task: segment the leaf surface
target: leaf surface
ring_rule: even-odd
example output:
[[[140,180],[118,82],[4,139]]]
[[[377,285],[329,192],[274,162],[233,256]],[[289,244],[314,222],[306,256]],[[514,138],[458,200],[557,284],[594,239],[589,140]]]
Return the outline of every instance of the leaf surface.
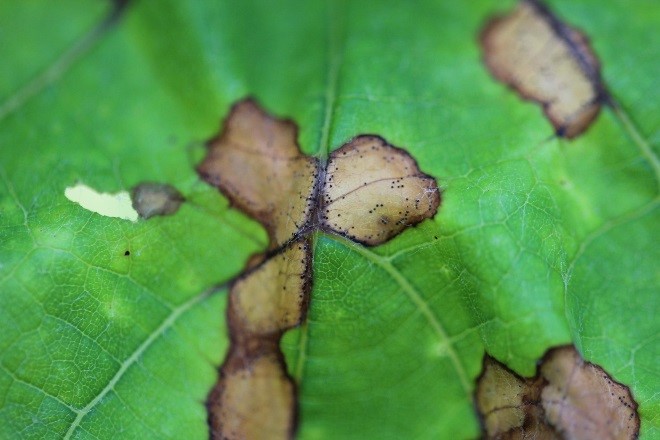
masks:
[[[0,438],[206,438],[205,400],[228,345],[224,319],[226,292],[221,286],[240,273],[251,254],[267,248],[267,234],[195,174],[206,140],[215,134],[233,102],[254,95],[270,112],[297,122],[302,151],[323,158],[357,134],[377,134],[410,153],[424,172],[436,178],[444,193],[437,216],[374,249],[323,232],[315,235],[313,293],[306,324],[286,334],[282,345],[290,372],[300,386],[300,438],[400,438],[477,437],[479,429],[471,401],[484,350],[524,376],[534,374],[536,360],[551,346],[573,342],[585,357],[631,388],[640,410],[642,438],[660,437],[658,290],[658,159],[660,96],[654,80],[660,76],[660,48],[648,41],[660,21],[660,11],[650,2],[551,1],[550,8],[589,36],[603,67],[603,81],[622,107],[619,112],[606,107],[586,133],[571,142],[556,137],[539,109],[495,81],[483,66],[477,37],[488,16],[509,9],[514,2],[385,2],[376,7],[366,2],[285,2],[269,8],[262,2],[135,2],[116,26],[88,35],[109,13],[104,3],[84,4],[69,0],[52,9],[45,1],[1,3],[0,137]],[[93,214],[64,197],[65,188],[81,182],[101,192],[128,190],[144,180],[171,184],[187,199],[175,215],[134,222]]]

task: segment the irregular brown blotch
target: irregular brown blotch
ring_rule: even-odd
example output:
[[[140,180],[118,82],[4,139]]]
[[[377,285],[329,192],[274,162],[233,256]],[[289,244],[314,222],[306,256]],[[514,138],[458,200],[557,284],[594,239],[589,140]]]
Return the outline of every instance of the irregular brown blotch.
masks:
[[[230,341],[229,353],[220,369],[220,378],[207,400],[212,439],[288,439],[294,434],[297,405],[294,383],[287,374],[279,344],[283,332],[300,324],[307,311],[312,280],[311,234],[317,230],[340,234],[369,245],[383,243],[406,228],[434,215],[441,200],[435,179],[420,172],[415,161],[404,151],[390,145],[379,136],[359,136],[332,153],[326,166],[321,166],[320,161],[302,154],[296,143],[296,127],[292,122],[276,119],[268,115],[253,100],[244,100],[233,107],[221,134],[209,142],[209,153],[197,170],[205,180],[219,188],[237,208],[260,222],[269,232],[270,242],[267,252],[250,258],[244,272],[231,285],[227,310]]]
[[[481,35],[485,63],[495,78],[513,87],[523,97],[540,103],[546,115],[553,125],[558,135],[568,138],[573,138],[585,131],[597,116],[606,96],[600,73],[600,65],[586,38],[582,33],[559,20],[543,4],[535,0],[524,0],[508,15],[492,19],[486,26]]]
[[[627,387],[614,381],[603,369],[582,359],[572,345],[549,350],[540,364],[536,376],[528,379],[522,378],[494,359],[486,355],[482,374],[478,380],[476,395],[476,403],[487,438],[572,439],[633,439],[638,437],[640,422],[636,403]]]
[[[227,312],[231,342],[229,352],[220,371],[220,378],[207,401],[212,439],[283,439],[290,438],[295,428],[296,403],[294,382],[287,374],[279,344],[283,332],[301,323],[307,308],[311,286],[311,251],[308,237],[293,241],[281,251],[252,268],[232,283]]]
[[[639,417],[637,413],[637,404],[633,399],[629,388],[615,381],[600,367],[591,363],[584,361],[573,347],[564,347],[551,351],[545,358],[540,370],[541,375],[549,382],[542,391],[541,398],[547,419],[560,433],[569,438],[608,438],[623,439],[636,438],[639,431]]]
[[[483,369],[476,395],[476,401],[481,414],[486,432],[491,436],[507,432],[514,428],[522,426],[525,418],[525,413],[523,405],[523,398],[526,393],[527,386],[525,380],[513,374],[491,357],[486,356],[484,360]]]
[[[148,219],[154,216],[162,216],[174,214],[185,200],[181,193],[177,189],[170,185],[151,182],[145,182],[134,187],[131,193],[132,206],[142,218]]]
[[[415,160],[404,150],[394,147],[378,136],[364,135],[355,138],[331,154],[327,165],[320,209],[323,228],[346,236],[356,241],[369,245],[375,245],[385,242],[405,229],[435,215],[440,202],[440,195],[435,179],[421,172]]]
[[[307,221],[313,207],[314,189],[318,173],[318,160],[302,154],[296,142],[297,130],[293,122],[274,118],[266,113],[252,100],[247,99],[234,105],[220,135],[208,142],[209,150],[207,156],[197,169],[204,180],[220,189],[238,209],[262,223],[269,233],[272,250],[282,245],[292,238]]]
[[[283,360],[272,353],[246,360],[243,364],[235,360],[230,367],[223,368],[220,386],[214,390],[209,401],[211,439],[255,439],[274,440],[292,438],[295,428],[295,386],[286,374]]]
[[[240,322],[241,331],[254,335],[271,335],[298,325],[301,321],[311,283],[310,279],[311,253],[307,241],[301,240],[293,243],[279,253],[270,258],[237,280],[232,289],[232,311]]]

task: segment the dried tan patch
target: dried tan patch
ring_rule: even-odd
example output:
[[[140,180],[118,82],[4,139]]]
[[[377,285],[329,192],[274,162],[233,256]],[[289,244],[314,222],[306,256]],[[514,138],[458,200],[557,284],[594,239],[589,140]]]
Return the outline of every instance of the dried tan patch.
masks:
[[[487,438],[554,439],[632,439],[637,438],[639,431],[639,417],[637,413],[637,405],[627,387],[614,381],[601,367],[583,360],[572,345],[550,350],[544,358],[535,377],[528,379],[521,378],[506,367],[487,355],[484,360],[484,368],[478,383],[476,394],[476,404],[482,419]]]
[[[274,440],[291,438],[295,428],[295,387],[286,375],[282,360],[271,354],[251,359],[242,365],[232,365],[233,368],[223,368],[221,387],[214,391],[215,395],[210,400],[210,419],[213,438],[223,439],[255,439]]]
[[[283,332],[301,323],[306,311],[311,285],[311,252],[308,237],[290,243],[285,249],[252,268],[232,284],[228,307],[228,317],[231,342],[230,351],[221,369],[219,381],[207,400],[212,439],[283,439],[290,438],[295,428],[296,401],[294,383],[287,374],[279,344]]]
[[[170,185],[151,182],[145,182],[136,186],[131,192],[132,206],[142,218],[148,219],[154,216],[162,216],[174,214],[179,208],[184,199],[180,192]]]
[[[481,39],[486,65],[496,78],[514,88],[525,98],[539,102],[558,135],[573,138],[586,130],[598,114],[605,95],[600,75],[600,67],[595,55],[583,34],[559,20],[546,7],[536,0],[524,0],[508,15],[491,20],[482,32]]]
[[[236,281],[232,290],[233,311],[240,322],[241,331],[247,332],[252,335],[272,335],[298,325],[301,321],[305,303],[309,289],[310,279],[311,252],[306,241],[302,240],[293,243],[281,252],[277,254]]]
[[[328,162],[323,190],[322,209],[323,227],[341,234],[361,243],[372,245],[383,243],[406,228],[433,216],[436,212],[440,202],[439,192],[435,179],[421,172],[413,158],[403,150],[390,145],[383,139],[377,136],[362,135],[357,137],[331,154]]]
[[[485,425],[486,431],[491,436],[507,432],[524,424],[525,412],[523,406],[523,401],[527,386],[524,379],[514,375],[491,357],[485,357],[483,370],[477,390],[476,400]]]
[[[269,233],[272,249],[281,246],[293,237],[309,218],[313,205],[314,189],[318,172],[318,160],[302,154],[296,142],[297,128],[291,121],[277,119],[267,114],[252,100],[245,100],[234,105],[220,135],[209,142],[209,153],[198,167],[198,171],[206,181],[220,189],[238,209],[262,223]]]
[[[636,437],[639,429],[639,420],[637,412],[637,404],[633,399],[628,387],[616,382],[600,367],[583,360],[573,347],[565,347],[550,351],[540,369],[541,374],[548,382],[541,394],[541,399],[547,420],[567,438],[598,438],[627,439]]]
[[[317,159],[303,155],[296,143],[296,127],[292,122],[276,119],[266,113],[251,99],[235,104],[225,123],[222,133],[210,142],[208,155],[198,167],[199,175],[222,191],[238,209],[262,223],[269,233],[270,241],[267,253],[251,257],[243,274],[232,283],[227,311],[231,344],[217,383],[207,401],[212,439],[284,439],[294,435],[297,406],[294,383],[287,374],[279,344],[283,332],[302,323],[307,310],[312,279],[310,234],[319,229],[332,233],[338,233],[370,246],[383,243],[406,228],[434,215],[440,202],[440,194],[434,179],[422,173],[411,156],[376,136],[359,136],[333,153],[324,168]]]

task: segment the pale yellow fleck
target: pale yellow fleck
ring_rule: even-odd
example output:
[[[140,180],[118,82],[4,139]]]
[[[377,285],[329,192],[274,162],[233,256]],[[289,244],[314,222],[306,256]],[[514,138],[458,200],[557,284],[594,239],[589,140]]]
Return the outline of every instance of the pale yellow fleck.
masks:
[[[115,194],[99,192],[84,184],[79,183],[65,189],[65,195],[69,200],[78,204],[85,209],[107,217],[119,218],[136,222],[138,219],[138,213],[133,207],[129,193],[125,191],[121,191]]]

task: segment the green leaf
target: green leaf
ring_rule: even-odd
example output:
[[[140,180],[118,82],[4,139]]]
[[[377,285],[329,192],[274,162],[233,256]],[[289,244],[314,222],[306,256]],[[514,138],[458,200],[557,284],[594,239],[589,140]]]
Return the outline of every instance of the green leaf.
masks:
[[[540,109],[493,80],[482,64],[476,36],[488,16],[511,7],[513,2],[477,1],[379,2],[219,2],[141,1],[130,5],[120,23],[94,29],[110,13],[106,3],[32,1],[0,3],[0,295],[0,438],[206,438],[205,401],[228,344],[224,320],[227,282],[240,273],[250,255],[266,247],[266,236],[258,225],[230,208],[226,200],[198,178],[193,169],[232,102],[251,94],[277,115],[290,117],[299,125],[302,150],[323,156],[357,134],[374,133],[407,150],[444,188],[439,215],[378,248],[366,248],[327,234],[315,239],[314,286],[307,324],[287,334],[281,345],[300,392],[300,438],[465,438],[479,435],[471,396],[485,350],[522,374],[532,375],[537,359],[552,345],[574,342],[582,354],[631,388],[640,407],[643,438],[660,438],[658,287],[658,166],[660,48],[649,41],[660,21],[660,12],[653,2],[551,1],[558,15],[587,32],[602,63],[605,82],[623,110],[605,109],[586,134],[571,142],[555,138]],[[188,200],[174,216],[132,222],[89,212],[63,196],[65,188],[80,182],[105,193],[128,189],[145,180],[173,184]]]

